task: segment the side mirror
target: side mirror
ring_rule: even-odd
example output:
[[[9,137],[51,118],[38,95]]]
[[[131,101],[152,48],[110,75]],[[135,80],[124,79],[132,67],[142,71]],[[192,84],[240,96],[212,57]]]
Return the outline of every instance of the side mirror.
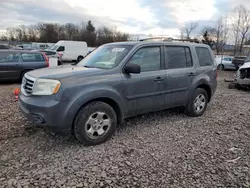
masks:
[[[127,66],[126,64],[124,71],[127,73],[132,73],[139,74],[141,72],[141,68],[140,65],[134,64],[128,64]]]

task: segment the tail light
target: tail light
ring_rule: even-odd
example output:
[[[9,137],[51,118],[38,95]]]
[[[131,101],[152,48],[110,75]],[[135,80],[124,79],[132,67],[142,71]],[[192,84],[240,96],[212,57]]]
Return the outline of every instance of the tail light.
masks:
[[[47,67],[49,67],[49,59],[45,53],[43,51],[42,53],[46,62]]]

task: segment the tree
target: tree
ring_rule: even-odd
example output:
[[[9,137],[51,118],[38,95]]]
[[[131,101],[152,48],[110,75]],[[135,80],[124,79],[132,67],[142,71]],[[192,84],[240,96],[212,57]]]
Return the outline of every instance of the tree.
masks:
[[[88,45],[89,46],[94,47],[96,43],[96,37],[95,28],[90,20],[87,22],[85,33],[86,35],[86,41]]]
[[[202,31],[202,38],[203,36],[202,43],[203,43],[208,45],[212,48],[214,44],[214,41],[212,37],[210,36],[212,36],[214,32],[214,28],[208,27],[206,26]]]
[[[23,25],[11,28],[8,28],[6,34],[0,34],[0,39],[6,40],[6,35],[8,40],[12,41],[27,42],[50,42],[55,43],[61,40],[71,40],[86,41],[89,46],[94,47],[106,43],[117,41],[126,41],[131,37],[126,33],[119,32],[116,27],[102,27],[96,30],[96,29],[90,19],[87,23],[83,22],[79,24],[68,23],[64,24],[54,23],[38,23],[34,25],[26,26]]]
[[[214,44],[217,54],[219,54],[223,49],[226,44],[228,35],[228,30],[227,17],[220,17],[215,23],[214,29],[215,35],[215,40]]]
[[[190,36],[193,31],[198,27],[198,23],[196,22],[190,22],[186,24],[185,25],[182,29],[181,27],[181,36],[184,40],[184,35],[186,39],[190,39]]]
[[[233,21],[233,28],[235,39],[235,54],[238,50],[240,54],[241,53],[242,53],[244,43],[248,37],[249,36],[250,28],[250,10],[245,7],[246,6],[240,5],[237,7],[236,7],[234,11],[235,15]]]

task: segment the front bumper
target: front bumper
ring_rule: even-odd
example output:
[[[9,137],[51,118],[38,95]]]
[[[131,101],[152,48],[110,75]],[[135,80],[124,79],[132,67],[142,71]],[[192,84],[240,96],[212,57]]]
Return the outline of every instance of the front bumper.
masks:
[[[250,79],[246,78],[243,79],[237,78],[236,82],[237,80],[237,84],[242,85],[240,86],[245,86],[250,87]]]
[[[18,104],[19,102],[19,108],[23,115],[30,121],[34,123],[42,126],[53,127],[54,129],[63,130],[70,130],[71,128],[72,122],[68,121],[65,114],[67,113],[66,110],[67,105],[66,101],[60,102],[62,101],[55,101],[52,96],[34,96],[30,97],[26,96],[21,93],[20,92]]]

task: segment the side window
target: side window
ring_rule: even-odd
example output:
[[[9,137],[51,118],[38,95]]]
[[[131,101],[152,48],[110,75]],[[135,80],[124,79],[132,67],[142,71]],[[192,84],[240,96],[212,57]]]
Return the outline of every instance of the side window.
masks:
[[[160,47],[146,47],[139,49],[131,58],[128,63],[137,64],[141,66],[141,72],[152,71],[159,70],[161,69],[160,52]]]
[[[13,62],[19,62],[19,54],[16,52],[3,52],[1,53],[0,54],[0,63]]]
[[[210,53],[208,49],[204,47],[196,47],[196,51],[198,56],[200,66],[211,66],[213,63],[213,61]]]
[[[0,45],[0,49],[9,49],[9,47],[5,45]]]
[[[23,61],[26,62],[39,62],[44,61],[43,55],[39,53],[22,53],[21,56]]]
[[[59,52],[65,51],[65,47],[64,46],[60,46],[57,50]]]
[[[192,67],[192,60],[190,50],[188,47],[184,47],[168,46],[169,47],[165,47],[165,55],[167,63],[167,68],[172,69],[184,68],[188,67]]]

